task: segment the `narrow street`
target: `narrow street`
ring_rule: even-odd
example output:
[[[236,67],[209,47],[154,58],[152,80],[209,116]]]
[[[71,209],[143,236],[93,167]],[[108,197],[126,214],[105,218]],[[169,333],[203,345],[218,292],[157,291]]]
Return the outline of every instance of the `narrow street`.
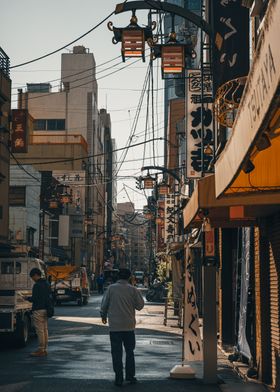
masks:
[[[18,349],[7,347],[0,349],[0,392],[48,392],[66,391],[71,392],[96,391],[108,391],[118,389],[113,385],[114,376],[111,363],[110,346],[107,327],[102,325],[99,316],[100,296],[96,295],[90,298],[90,303],[84,307],[68,304],[56,308],[56,315],[49,323],[50,338],[49,343],[49,354],[47,358],[30,358],[29,353],[36,348],[36,341],[34,337],[26,348]],[[213,392],[217,391],[232,392],[262,392],[267,389],[257,384],[244,384],[234,373],[220,352],[219,356],[219,376],[222,382],[217,386],[206,386],[201,382],[202,373],[198,366],[197,380],[174,380],[169,378],[169,371],[176,364],[180,363],[181,352],[181,330],[172,325],[172,320],[167,327],[163,327],[163,305],[147,304],[138,315],[136,361],[138,384],[134,385],[123,384],[124,390],[144,391],[148,389],[154,392],[177,391],[184,391],[195,392],[202,391]]]

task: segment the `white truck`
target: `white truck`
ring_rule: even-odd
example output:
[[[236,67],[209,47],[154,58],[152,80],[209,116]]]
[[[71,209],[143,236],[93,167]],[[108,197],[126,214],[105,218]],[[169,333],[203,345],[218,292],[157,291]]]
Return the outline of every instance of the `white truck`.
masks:
[[[32,308],[32,304],[24,298],[31,297],[32,293],[33,282],[29,276],[30,270],[35,267],[40,269],[44,275],[44,262],[38,259],[25,256],[10,255],[7,257],[0,257],[0,339],[2,338],[11,337],[14,343],[19,346],[25,346],[31,333],[34,329],[32,323],[31,312]]]

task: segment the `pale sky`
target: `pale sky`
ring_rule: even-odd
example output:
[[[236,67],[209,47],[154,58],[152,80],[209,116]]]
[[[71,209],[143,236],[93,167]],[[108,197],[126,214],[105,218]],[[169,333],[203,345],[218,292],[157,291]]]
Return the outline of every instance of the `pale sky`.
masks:
[[[11,66],[30,60],[52,51],[70,42],[90,29],[114,10],[118,1],[112,0],[81,0],[80,2],[72,0],[12,0],[8,1],[0,0],[2,15],[0,27],[0,45],[11,59]],[[134,65],[113,75],[104,78],[98,81],[99,93],[99,109],[106,107],[111,116],[112,124],[112,137],[116,139],[118,148],[125,146],[138,102],[148,64],[140,61]],[[17,88],[32,82],[46,82],[60,77],[60,67],[61,55],[65,50],[47,58],[25,66],[11,70],[13,94],[17,93]],[[112,33],[107,28],[107,21],[102,26],[79,41],[74,45],[83,45],[94,54],[97,65],[120,55],[120,44],[112,45]],[[154,94],[155,106],[155,137],[163,136],[163,94],[161,76],[159,70],[159,65],[156,60],[154,64],[154,88],[160,87],[159,92]],[[130,150],[120,172],[120,176],[139,175],[142,164],[143,146]],[[138,143],[144,140],[146,108],[146,95],[136,132],[138,136],[133,139],[133,143]],[[130,12],[118,16],[113,15],[110,19],[116,27],[123,27],[129,24]],[[145,204],[145,198],[127,187],[130,199],[134,202],[137,208],[141,208]],[[163,160],[163,141],[158,141],[155,146],[156,155],[155,164],[161,164]],[[121,60],[117,60],[104,66],[97,68],[98,79],[124,65],[124,63],[110,70],[100,72]],[[124,183],[135,189],[135,180],[126,178],[118,181],[118,191],[122,189]],[[139,25],[147,24],[146,12],[139,12],[137,16]],[[128,201],[128,196],[123,190],[118,197],[118,202]],[[146,146],[146,157],[152,156],[152,143]],[[153,164],[153,160],[146,160],[144,164]],[[147,139],[152,138],[152,133],[149,133]],[[11,100],[16,101],[15,94]]]

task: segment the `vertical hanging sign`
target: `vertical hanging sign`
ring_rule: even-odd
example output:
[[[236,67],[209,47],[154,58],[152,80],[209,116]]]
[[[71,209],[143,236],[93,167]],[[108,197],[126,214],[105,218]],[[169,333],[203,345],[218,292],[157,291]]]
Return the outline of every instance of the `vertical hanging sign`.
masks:
[[[214,0],[212,6],[213,14],[211,18],[214,31],[215,31],[215,41],[213,61],[213,70],[214,92],[220,86],[226,82],[235,78],[247,75],[249,70],[249,9],[243,6],[241,0]]]
[[[183,331],[184,337],[184,361],[198,361],[202,360],[202,343],[200,331],[199,326],[199,317],[197,305],[196,300],[195,288],[191,268],[191,259],[189,247],[187,246],[185,255],[186,259],[185,284],[184,312],[184,327]]]
[[[27,123],[28,111],[25,109],[13,109],[12,112],[12,126],[11,145],[11,149],[13,153],[26,153],[27,151]]]
[[[205,248],[204,253],[205,251],[205,257],[215,257],[215,229],[213,228],[212,227],[210,231],[206,231],[204,232],[205,238]]]
[[[208,166],[213,158],[213,153],[208,151],[206,155],[204,151],[202,157],[202,149],[208,146],[213,152],[213,113],[212,94],[212,79],[210,74],[205,74],[203,77],[203,104],[202,101],[202,95],[201,70],[188,70],[186,90],[187,98],[186,112],[187,124],[187,155],[186,159],[187,167],[187,178],[200,178],[203,172],[207,171]]]
[[[175,196],[174,194],[170,194],[165,197],[165,209],[164,213],[165,219],[165,232],[164,239],[165,243],[169,243],[173,242],[176,234],[176,227],[175,206]]]

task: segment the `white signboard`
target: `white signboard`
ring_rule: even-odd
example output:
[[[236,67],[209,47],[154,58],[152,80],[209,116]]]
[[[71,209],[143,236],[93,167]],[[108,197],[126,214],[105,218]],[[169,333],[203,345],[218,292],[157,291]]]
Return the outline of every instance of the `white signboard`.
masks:
[[[204,75],[203,82],[204,97],[203,98],[203,104],[202,106],[201,88],[201,70],[189,70],[186,85],[187,103],[186,108],[187,130],[187,154],[186,158],[187,170],[187,178],[200,178],[207,169],[210,163],[213,158],[213,154],[205,154],[203,150],[203,157],[202,155],[202,148],[204,149],[209,145],[213,149],[213,113],[212,94],[212,80],[209,74]],[[202,134],[202,123],[204,128],[203,136]]]
[[[203,353],[201,336],[199,326],[199,316],[196,301],[195,287],[191,271],[191,260],[189,250],[187,247],[185,256],[186,258],[185,285],[184,312],[184,328],[183,332],[184,336],[184,362],[191,361],[201,361],[203,357]]]
[[[58,245],[61,246],[68,246],[69,244],[69,215],[60,215],[59,218],[59,226]]]

